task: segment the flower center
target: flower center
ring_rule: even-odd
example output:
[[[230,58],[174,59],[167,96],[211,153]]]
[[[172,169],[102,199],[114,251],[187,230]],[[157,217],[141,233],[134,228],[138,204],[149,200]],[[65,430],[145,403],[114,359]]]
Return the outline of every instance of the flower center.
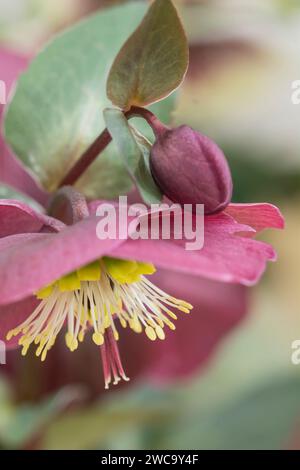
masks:
[[[67,347],[72,351],[77,349],[79,342],[83,342],[86,331],[90,328],[94,329],[92,337],[95,344],[101,347],[102,358],[105,378],[107,388],[111,380],[111,371],[114,378],[114,384],[120,380],[119,374],[124,380],[128,380],[122,367],[116,342],[119,338],[117,326],[119,322],[125,329],[128,325],[136,334],[144,331],[148,338],[153,341],[158,338],[163,340],[165,336],[164,327],[168,326],[171,330],[175,330],[175,326],[171,319],[176,320],[176,316],[170,308],[174,308],[188,314],[193,307],[188,303],[168,295],[148,280],[145,275],[152,275],[155,271],[154,265],[139,262],[105,257],[65,276],[40,290],[36,295],[41,301],[32,314],[20,325],[8,333],[7,339],[20,335],[19,343],[22,347],[22,356],[27,353],[29,346],[33,343],[37,344],[36,354],[44,361],[63,325],[67,324],[67,332],[65,338]]]

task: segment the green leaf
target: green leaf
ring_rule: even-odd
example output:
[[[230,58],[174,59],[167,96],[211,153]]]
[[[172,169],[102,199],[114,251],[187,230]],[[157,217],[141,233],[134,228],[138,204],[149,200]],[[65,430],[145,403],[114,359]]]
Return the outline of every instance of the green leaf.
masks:
[[[44,208],[36,201],[28,196],[7,185],[3,183],[0,183],[0,199],[12,199],[17,200],[23,202],[27,204],[37,211],[40,212],[44,212]]]
[[[139,427],[141,423],[153,423],[162,424],[166,420],[170,419],[170,411],[166,403],[163,407],[155,401],[144,403],[142,407],[136,405],[135,401],[128,399],[127,393],[123,393],[119,391],[116,393],[111,392],[110,398],[102,398],[102,401],[81,409],[72,410],[67,414],[61,416],[49,426],[43,440],[43,444],[42,448],[51,450],[62,449],[88,449],[97,448],[106,449],[108,442],[114,441],[114,436],[120,432],[128,432],[131,427]]]
[[[105,127],[102,114],[102,110],[109,105],[105,90],[107,72],[116,54],[127,37],[138,25],[147,9],[145,5],[136,3],[105,10],[92,16],[55,38],[32,62],[27,72],[21,76],[14,96],[8,108],[5,121],[5,130],[6,138],[16,154],[37,178],[45,190],[54,191],[67,172]],[[106,150],[79,180],[77,186],[87,197],[114,197],[119,194],[128,192],[133,184],[111,144]],[[164,109],[170,107],[170,103],[161,105],[157,111],[165,114]]]
[[[133,130],[122,112],[116,109],[105,109],[104,114],[105,122],[110,133],[127,170],[137,186],[144,201],[148,204],[161,202],[162,196],[161,192],[154,182],[150,169],[149,160],[150,156],[151,144],[145,137],[136,130]]]
[[[13,448],[19,448],[25,445],[39,433],[73,402],[81,400],[83,396],[83,391],[79,387],[69,386],[64,388],[35,405],[27,404],[23,404],[16,406],[8,401],[6,402],[0,402],[0,415],[2,419],[0,425],[0,439],[6,447]]]
[[[253,390],[249,390],[238,399],[236,398],[222,408],[216,408],[198,410],[190,406],[185,416],[181,417],[177,423],[173,422],[165,437],[163,444],[165,448],[177,448],[214,450],[219,449],[251,450],[282,449],[285,445],[295,426],[300,412],[299,394],[300,390],[300,377],[281,376],[270,380]],[[184,433],[180,435],[181,429],[185,429]]]
[[[155,0],[139,27],[128,39],[117,56],[110,71],[107,84],[107,94],[113,103],[122,109],[128,109],[133,105],[142,107],[166,97],[180,85],[185,75],[188,65],[188,45],[184,30],[175,8],[171,0]]]

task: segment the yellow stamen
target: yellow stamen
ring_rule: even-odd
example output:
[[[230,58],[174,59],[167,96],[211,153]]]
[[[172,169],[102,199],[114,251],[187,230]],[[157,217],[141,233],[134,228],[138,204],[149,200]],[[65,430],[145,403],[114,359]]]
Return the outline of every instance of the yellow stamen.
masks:
[[[20,334],[19,344],[22,348],[22,355],[26,354],[31,344],[37,345],[36,354],[44,361],[49,350],[53,347],[56,338],[63,326],[67,324],[67,332],[65,338],[67,348],[71,351],[75,351],[84,339],[86,331],[92,326],[93,330],[92,340],[96,345],[105,347],[107,334],[112,334],[115,341],[119,341],[118,322],[124,329],[128,326],[136,333],[145,332],[146,336],[152,341],[165,339],[166,333],[165,327],[175,330],[175,324],[169,319],[176,320],[177,316],[173,310],[189,313],[192,307],[189,303],[169,295],[150,282],[146,276],[155,273],[155,267],[151,264],[105,257],[64,276],[39,291],[36,295],[40,302],[32,314],[20,325],[7,333],[7,341]]]
[[[101,346],[103,343],[104,345],[104,338],[102,334],[98,332],[95,332],[93,335],[93,340],[96,345]]]
[[[145,328],[145,332],[147,336],[150,340],[155,341],[157,337],[155,330],[152,327],[148,326]]]

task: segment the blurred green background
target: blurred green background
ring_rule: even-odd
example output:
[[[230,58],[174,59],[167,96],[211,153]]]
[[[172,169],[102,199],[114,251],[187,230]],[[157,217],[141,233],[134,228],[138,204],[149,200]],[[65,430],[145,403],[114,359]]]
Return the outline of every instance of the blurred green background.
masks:
[[[87,383],[76,382],[41,397],[35,387],[37,371],[34,358],[30,357],[18,367],[4,374],[0,367],[0,448],[87,449],[300,449],[300,368],[291,363],[291,342],[300,338],[300,252],[299,247],[300,225],[299,209],[300,191],[300,107],[291,102],[291,83],[300,79],[300,2],[296,0],[177,0],[177,5],[182,15],[191,46],[191,61],[188,76],[180,91],[174,121],[179,124],[186,123],[215,139],[229,158],[235,185],[234,202],[272,202],[280,207],[286,219],[286,232],[265,233],[262,238],[273,244],[278,252],[278,262],[271,265],[259,286],[251,289],[248,315],[219,345],[207,365],[192,377],[172,385],[162,387],[141,379],[128,388],[116,390],[85,400]],[[0,0],[0,45],[20,53],[31,56],[53,35],[89,13],[122,2],[93,0]]]

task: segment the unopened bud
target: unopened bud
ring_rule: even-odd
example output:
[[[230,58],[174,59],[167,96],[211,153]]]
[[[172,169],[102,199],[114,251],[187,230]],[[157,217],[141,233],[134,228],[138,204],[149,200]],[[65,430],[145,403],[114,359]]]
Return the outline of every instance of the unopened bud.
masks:
[[[228,163],[221,149],[209,138],[185,125],[174,129],[164,128],[157,129],[156,135],[157,139],[152,148],[150,161],[152,174],[157,184],[165,195],[175,203],[184,204],[204,204],[204,214],[211,214],[221,211],[230,203],[232,195],[232,179]]]

